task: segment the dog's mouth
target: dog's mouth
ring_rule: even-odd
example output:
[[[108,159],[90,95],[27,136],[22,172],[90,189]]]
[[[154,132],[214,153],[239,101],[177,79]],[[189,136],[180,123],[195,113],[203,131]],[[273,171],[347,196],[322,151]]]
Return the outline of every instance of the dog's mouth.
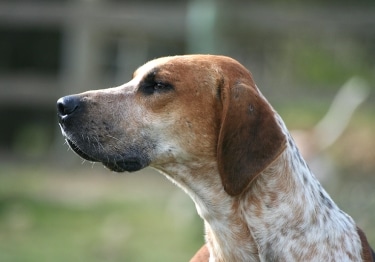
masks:
[[[93,162],[100,162],[106,167],[112,171],[117,172],[132,172],[137,171],[144,168],[149,165],[149,160],[146,159],[148,158],[136,157],[125,157],[119,160],[114,159],[110,161],[110,157],[105,160],[93,157],[85,152],[71,140],[67,138],[66,139],[66,140],[72,150],[81,157],[86,160]]]
[[[146,166],[144,165],[143,165],[141,161],[139,161],[136,159],[125,159],[127,160],[108,162],[102,162],[104,166],[115,172],[122,172],[126,171],[128,172],[132,172],[140,170]]]
[[[66,140],[72,150],[81,157],[85,159],[86,160],[94,162],[100,162],[100,161],[94,158],[87,154],[83,151],[74,143],[71,140],[67,139]]]

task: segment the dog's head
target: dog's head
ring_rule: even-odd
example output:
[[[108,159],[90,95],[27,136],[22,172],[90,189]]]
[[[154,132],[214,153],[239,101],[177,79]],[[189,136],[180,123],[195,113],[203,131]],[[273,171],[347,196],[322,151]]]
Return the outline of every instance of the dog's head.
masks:
[[[160,58],[151,61],[136,70],[131,81],[118,87],[92,91],[60,98],[57,103],[59,122],[63,133],[71,148],[82,157],[91,161],[101,162],[110,169],[118,172],[139,170],[149,165],[156,166],[171,162],[185,163],[202,162],[214,159],[218,164],[218,168],[224,188],[231,195],[236,195],[242,192],[257,175],[265,168],[282,152],[285,142],[285,137],[275,119],[273,109],[258,91],[249,72],[235,60],[227,57],[203,55],[191,55]]]

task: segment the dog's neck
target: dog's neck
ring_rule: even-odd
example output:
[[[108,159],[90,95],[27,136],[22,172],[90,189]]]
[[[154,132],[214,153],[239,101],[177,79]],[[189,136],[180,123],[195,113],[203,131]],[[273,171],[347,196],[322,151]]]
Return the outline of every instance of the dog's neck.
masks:
[[[288,134],[288,146],[279,158],[268,168],[262,173],[244,196],[246,200],[242,201],[241,210],[260,251],[260,257],[266,261],[280,260],[285,261],[305,261],[314,257],[324,257],[325,250],[317,250],[323,242],[326,249],[338,250],[337,245],[341,245],[344,250],[350,250],[350,254],[346,254],[342,258],[340,252],[336,254],[333,252],[327,257],[327,261],[345,261],[350,257],[352,261],[360,261],[360,250],[351,250],[353,246],[359,247],[361,245],[352,245],[353,241],[359,241],[354,221],[350,217],[340,210],[320,184],[310,170],[298,151],[292,139]],[[311,252],[311,250],[315,251],[307,255],[303,252]]]
[[[258,261],[262,259],[266,261],[305,261],[313,256],[324,257],[321,253],[327,252],[317,248],[323,242],[325,247],[337,250],[337,245],[341,245],[344,250],[351,250],[349,256],[355,260],[361,261],[361,250],[354,250],[350,247],[359,245],[352,245],[353,241],[360,241],[356,231],[356,226],[352,219],[338,208],[311,172],[295,146],[293,139],[288,135],[288,145],[284,152],[265,170],[256,179],[246,192],[236,197],[230,197],[223,189],[215,161],[207,162],[204,166],[196,163],[191,165],[173,164],[160,168],[174,182],[187,192],[195,203],[198,213],[205,220],[206,236],[211,256],[210,261]],[[348,257],[343,257],[338,253],[332,253],[328,260],[337,261],[344,261]],[[309,250],[315,251],[309,254],[302,253]]]
[[[186,192],[191,197],[195,204],[198,213],[205,223],[206,239],[210,253],[210,262],[239,261],[259,261],[258,250],[244,218],[238,212],[239,205],[238,199],[231,197],[224,191],[219,174],[216,161],[198,161],[192,164],[171,164],[155,167]],[[198,163],[205,163],[204,167]]]

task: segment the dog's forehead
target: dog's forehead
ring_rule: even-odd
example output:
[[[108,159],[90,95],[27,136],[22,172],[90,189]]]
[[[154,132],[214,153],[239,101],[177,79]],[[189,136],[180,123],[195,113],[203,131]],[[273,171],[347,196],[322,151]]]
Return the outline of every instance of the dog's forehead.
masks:
[[[157,71],[161,69],[165,69],[167,67],[171,68],[170,65],[173,65],[174,70],[180,67],[182,71],[188,67],[196,67],[202,70],[203,68],[207,69],[220,67],[219,65],[223,63],[227,63],[230,61],[228,57],[223,56],[207,55],[181,55],[179,56],[172,56],[157,58],[146,63],[140,67],[134,72],[133,77],[143,76],[153,71]]]
[[[134,72],[133,77],[142,77],[157,69],[162,67],[165,64],[170,61],[174,59],[176,59],[176,57],[162,57],[150,61],[141,66]]]
[[[245,68],[237,61],[232,58],[224,56],[216,55],[181,55],[179,56],[172,56],[157,58],[146,63],[137,69],[133,74],[133,78],[146,75],[153,71],[157,71],[161,69],[167,68],[171,68],[170,65],[173,65],[174,71],[179,68],[183,71],[190,67],[196,67],[201,71],[206,69],[212,71],[222,71],[227,73],[231,73],[238,72],[241,74],[247,74],[248,70]]]

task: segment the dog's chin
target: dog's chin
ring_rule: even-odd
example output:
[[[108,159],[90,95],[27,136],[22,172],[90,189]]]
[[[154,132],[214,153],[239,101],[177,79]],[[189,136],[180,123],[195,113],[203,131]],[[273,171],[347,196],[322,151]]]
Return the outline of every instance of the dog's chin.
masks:
[[[129,172],[133,172],[138,171],[148,166],[142,163],[143,161],[135,159],[127,159],[125,160],[110,162],[102,162],[104,166],[105,166],[109,169],[115,172],[125,172],[125,171]]]
[[[77,154],[84,159],[89,161],[96,162],[100,162],[106,167],[112,171],[117,172],[133,172],[138,171],[146,167],[149,163],[149,161],[147,161],[140,157],[128,157],[120,160],[108,161],[102,160],[98,158],[95,158],[91,156],[82,150],[74,143],[70,140],[66,139],[71,149]]]

